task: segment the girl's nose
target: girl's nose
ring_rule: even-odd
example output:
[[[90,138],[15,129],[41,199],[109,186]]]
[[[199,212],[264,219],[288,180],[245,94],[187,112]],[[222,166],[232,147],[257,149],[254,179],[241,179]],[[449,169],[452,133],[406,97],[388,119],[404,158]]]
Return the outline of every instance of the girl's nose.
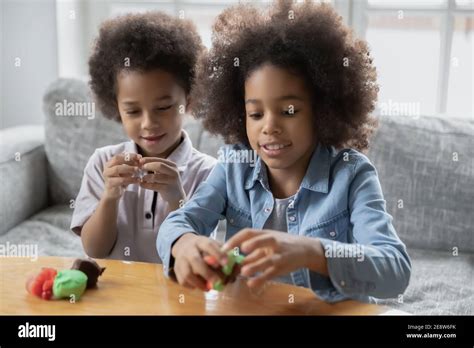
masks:
[[[264,124],[262,130],[263,134],[277,134],[281,133],[281,129],[278,123],[278,122],[277,118],[275,114],[269,112],[265,115],[263,120]]]

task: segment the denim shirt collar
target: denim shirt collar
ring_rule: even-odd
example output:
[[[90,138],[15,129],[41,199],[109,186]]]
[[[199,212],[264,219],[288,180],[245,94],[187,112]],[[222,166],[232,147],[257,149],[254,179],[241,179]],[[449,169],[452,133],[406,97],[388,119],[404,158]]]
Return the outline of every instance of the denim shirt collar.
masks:
[[[328,193],[330,164],[330,152],[328,148],[320,144],[318,144],[312,155],[305,175],[299,188],[304,188],[315,192]],[[254,167],[247,178],[245,184],[245,189],[249,190],[254,186],[256,181],[259,181],[264,188],[270,191],[268,181],[266,166],[262,161],[260,156],[258,156]]]

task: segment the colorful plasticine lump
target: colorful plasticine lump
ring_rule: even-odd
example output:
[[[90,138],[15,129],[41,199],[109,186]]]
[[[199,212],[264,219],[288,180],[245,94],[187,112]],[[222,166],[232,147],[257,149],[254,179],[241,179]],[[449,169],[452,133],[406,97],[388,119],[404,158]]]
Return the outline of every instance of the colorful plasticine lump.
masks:
[[[79,300],[87,288],[96,287],[97,279],[102,273],[106,269],[101,267],[93,260],[83,260],[79,259],[74,262],[72,269],[58,271],[53,268],[42,268],[41,272],[28,278],[26,284],[26,288],[29,293],[45,300],[57,299],[74,297],[75,300]]]
[[[218,273],[221,275],[221,279],[213,284],[211,282],[207,282],[207,290],[212,290],[222,291],[227,283],[234,281],[236,276],[239,272],[240,268],[240,264],[243,262],[245,257],[243,255],[237,254],[232,250],[227,253],[227,264],[218,269]],[[219,263],[215,257],[208,255],[203,258],[207,264],[214,268],[220,267]]]

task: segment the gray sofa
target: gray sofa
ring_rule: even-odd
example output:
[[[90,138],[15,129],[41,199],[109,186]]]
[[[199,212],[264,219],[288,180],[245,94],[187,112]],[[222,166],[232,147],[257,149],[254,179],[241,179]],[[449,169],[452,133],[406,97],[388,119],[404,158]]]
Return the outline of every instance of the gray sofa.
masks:
[[[399,116],[381,118],[381,124],[368,155],[377,167],[389,211],[394,216],[394,224],[401,238],[406,244],[413,263],[411,282],[405,294],[397,299],[379,302],[414,314],[473,314],[474,292],[474,235],[473,226],[474,182],[473,153],[474,125],[472,121],[455,121],[424,117],[417,119]],[[84,166],[95,148],[123,141],[125,137],[120,125],[104,118],[97,112],[93,120],[83,116],[55,116],[56,103],[71,102],[86,102],[91,100],[86,84],[80,80],[62,79],[53,83],[46,92],[44,98],[45,127],[27,126],[3,130],[1,134],[0,170],[2,181],[0,208],[0,244],[38,244],[39,255],[83,256],[84,252],[79,238],[68,230],[75,197],[79,189]],[[185,127],[197,149],[214,156],[222,142],[204,131],[199,123],[188,117]]]

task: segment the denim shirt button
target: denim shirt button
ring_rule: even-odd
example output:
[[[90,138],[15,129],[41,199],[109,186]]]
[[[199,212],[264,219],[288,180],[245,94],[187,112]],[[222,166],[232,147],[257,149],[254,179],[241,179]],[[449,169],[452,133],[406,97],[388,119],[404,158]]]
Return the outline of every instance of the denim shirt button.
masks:
[[[234,219],[232,218],[230,218],[229,221],[232,225],[234,223]]]
[[[346,281],[342,280],[341,279],[340,284],[343,288],[345,286],[345,282]]]
[[[267,207],[266,209],[265,207],[265,212],[268,213],[272,210],[271,209]]]
[[[336,236],[336,232],[334,231],[332,231],[329,233],[331,237],[335,237]]]
[[[289,219],[290,221],[294,222],[296,220],[295,216],[290,216]]]

